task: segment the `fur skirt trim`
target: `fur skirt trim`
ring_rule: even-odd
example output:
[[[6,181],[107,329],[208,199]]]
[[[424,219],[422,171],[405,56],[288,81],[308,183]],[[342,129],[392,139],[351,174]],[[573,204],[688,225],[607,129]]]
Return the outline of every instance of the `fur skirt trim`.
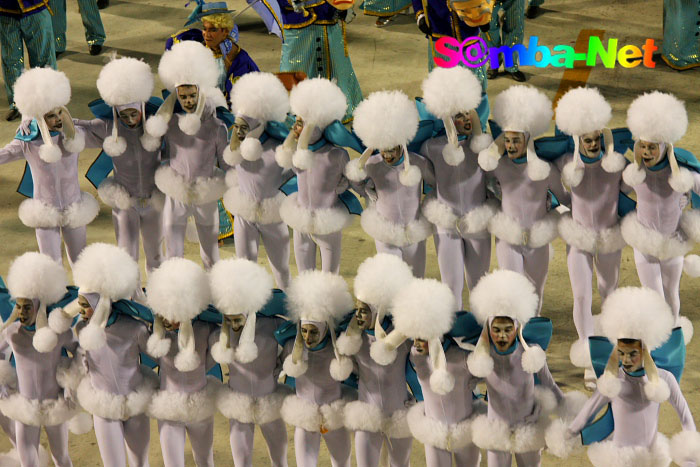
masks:
[[[693,245],[692,241],[688,239],[682,229],[669,236],[643,225],[638,221],[636,212],[625,216],[621,224],[621,232],[624,239],[628,244],[642,253],[656,258],[662,261],[668,259],[685,255],[691,250]]]
[[[525,246],[531,248],[540,248],[552,242],[558,235],[557,225],[559,220],[559,214],[555,211],[546,214],[545,217],[535,222],[529,229],[523,228],[519,225],[518,221],[509,216],[502,211],[500,211],[493,216],[489,222],[489,231],[499,239],[515,246]]]
[[[100,198],[105,204],[113,209],[126,210],[143,203],[153,208],[158,211],[162,211],[164,203],[164,194],[155,188],[150,198],[144,198],[132,197],[128,192],[124,186],[119,183],[112,177],[107,177],[100,185],[98,189],[98,194]]]
[[[79,200],[62,209],[57,208],[38,199],[27,199],[22,202],[19,207],[18,214],[21,221],[25,226],[33,228],[50,228],[61,227],[76,228],[84,226],[92,222],[99,212],[99,205],[95,198],[90,194],[86,192],[81,192]]]
[[[210,177],[198,177],[191,181],[186,180],[184,177],[168,165],[164,165],[157,169],[155,176],[155,181],[156,185],[161,192],[175,200],[187,205],[198,205],[210,203],[217,200],[222,197],[226,189],[225,177],[224,172],[219,169],[215,169],[215,174]]]
[[[75,407],[60,395],[57,399],[48,399],[42,400],[28,399],[17,392],[4,399],[0,399],[0,411],[9,418],[31,426],[52,426],[64,423],[71,419],[76,413]]]
[[[559,234],[566,243],[583,251],[593,254],[599,253],[604,254],[612,253],[621,250],[626,244],[621,232],[620,224],[617,224],[612,227],[596,231],[582,225],[571,217],[571,213],[566,213],[560,219],[558,225]]]
[[[473,238],[478,236],[482,236],[487,232],[489,222],[498,210],[496,204],[488,201],[460,216],[451,207],[434,197],[430,197],[424,201],[422,211],[425,217],[436,227],[454,232],[458,232],[464,238]]]
[[[668,439],[662,433],[657,433],[656,442],[649,448],[642,446],[632,446],[620,447],[615,445],[614,441],[610,440],[592,444],[588,449],[588,457],[592,464],[597,467],[668,467],[671,463],[670,447]]]
[[[301,206],[298,202],[298,193],[293,193],[285,198],[280,207],[280,215],[283,221],[293,229],[301,233],[310,234],[325,235],[337,232],[348,226],[352,223],[352,217],[345,207],[341,205],[337,207],[318,209],[311,209]]]
[[[226,191],[223,200],[226,207],[234,216],[239,216],[246,221],[264,225],[278,223],[282,221],[280,214],[280,207],[286,197],[283,192],[279,192],[274,197],[257,200],[240,191],[239,187],[233,186]]]
[[[279,386],[276,391],[268,395],[256,397],[232,390],[227,387],[222,388],[217,397],[217,408],[226,418],[236,420],[241,423],[248,423],[262,425],[277,420],[281,417],[280,411],[285,398],[291,395],[289,389],[285,386]]]
[[[425,406],[424,402],[419,402],[408,410],[407,419],[408,425],[411,433],[415,439],[424,444],[448,451],[457,451],[472,443],[472,422],[478,416],[476,412],[470,417],[457,423],[448,424],[436,419],[429,417],[425,414]],[[484,412],[482,408],[483,404],[479,404],[474,406],[479,409],[480,412]]]
[[[307,431],[311,432],[332,431],[344,427],[344,407],[347,402],[346,399],[341,398],[328,404],[318,405],[294,394],[286,397],[283,402],[280,411],[282,418],[287,424],[302,428]]]
[[[410,438],[412,435],[409,428],[407,420],[408,409],[400,409],[395,411],[390,415],[385,416],[380,408],[374,405],[360,401],[347,402],[344,409],[345,427],[350,430],[355,431],[378,432],[384,433],[387,437],[396,439],[405,438]]]
[[[361,217],[361,224],[364,231],[370,236],[378,241],[399,247],[412,245],[428,238],[433,232],[432,224],[422,215],[405,225],[395,223],[389,220],[377,211],[376,206],[372,205],[363,210]]]
[[[208,377],[206,387],[198,392],[190,393],[161,390],[156,392],[153,396],[150,405],[147,410],[148,416],[160,420],[184,423],[196,423],[212,418],[216,410],[216,401],[218,393],[222,386],[221,382],[217,379],[213,377]]]

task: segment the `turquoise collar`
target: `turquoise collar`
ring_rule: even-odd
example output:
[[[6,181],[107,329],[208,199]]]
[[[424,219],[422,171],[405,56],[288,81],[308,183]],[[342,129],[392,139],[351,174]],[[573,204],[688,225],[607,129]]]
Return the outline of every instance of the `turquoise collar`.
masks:
[[[37,121],[34,118],[29,125],[29,134],[24,135],[18,130],[14,138],[23,141],[28,142],[32,141],[41,137]],[[50,134],[51,137],[60,135],[62,133],[55,131],[51,131]]]
[[[326,347],[327,344],[330,339],[330,332],[334,332],[334,330],[328,329],[326,335],[318,345],[312,348],[308,348],[309,351],[317,351],[322,349]]]
[[[28,331],[33,332],[36,330],[36,324],[29,326],[22,326],[22,328]]]
[[[328,144],[328,141],[322,136],[318,141],[314,143],[309,145],[308,148],[310,151],[314,152],[322,147],[327,144]]]
[[[632,372],[627,372],[623,367],[623,371],[628,375],[634,377],[640,377],[645,375],[646,374],[644,368],[642,368],[636,371]]]
[[[470,135],[458,135],[458,141],[462,141],[466,140],[469,136]]]
[[[518,158],[510,160],[515,163],[518,164],[522,164],[527,162],[527,155],[525,155]],[[506,155],[505,157],[507,157]]]
[[[656,165],[652,167],[647,167],[648,170],[653,171],[659,171],[669,166],[669,161],[667,156],[663,160]]]
[[[502,352],[498,350],[495,346],[495,345],[491,344],[495,352],[499,355],[507,355],[511,354],[517,349],[518,345],[518,341],[517,336],[514,342],[506,351]]]
[[[582,153],[580,153],[580,157],[583,162],[586,163],[593,163],[598,161],[602,159],[603,155],[603,151],[601,150],[598,156],[594,158],[591,158],[586,156]]]
[[[403,155],[402,155],[399,160],[398,160],[394,163],[390,165],[394,167],[401,165],[402,164],[403,164],[405,156]]]

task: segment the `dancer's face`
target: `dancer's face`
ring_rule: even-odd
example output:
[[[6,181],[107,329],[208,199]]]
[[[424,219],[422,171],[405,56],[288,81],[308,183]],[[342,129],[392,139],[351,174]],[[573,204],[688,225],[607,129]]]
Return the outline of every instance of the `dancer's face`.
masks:
[[[34,308],[32,299],[22,298],[17,298],[16,301],[15,307],[18,313],[18,318],[22,325],[26,326],[30,326],[35,323],[36,315],[36,311]]]
[[[504,143],[507,154],[510,160],[516,159],[526,154],[527,142],[524,133],[520,132],[505,131],[504,134]]]
[[[641,152],[642,159],[646,167],[652,167],[656,165],[663,160],[666,154],[662,154],[661,149],[658,143],[644,141],[640,140],[638,144],[639,149]]]
[[[641,341],[636,340],[633,342],[626,342],[618,340],[617,346],[618,348],[618,355],[621,363],[626,372],[631,373],[641,369],[643,365],[642,350]]]
[[[202,30],[205,43],[208,48],[218,51],[218,47],[220,43],[224,41],[228,36],[231,31],[227,28],[221,28],[214,25],[214,24],[204,20],[202,22],[203,26],[203,30]]]
[[[167,331],[175,331],[179,329],[180,327],[180,323],[175,321],[171,321],[164,318],[162,319],[164,328]]]
[[[489,331],[490,338],[497,350],[502,352],[506,351],[511,347],[515,340],[517,332],[517,328],[513,320],[507,317],[498,317],[493,319]]]
[[[226,318],[231,328],[234,332],[238,332],[242,330],[246,322],[246,316],[242,314],[238,314],[234,315],[226,315]]]
[[[600,152],[601,148],[601,137],[602,135],[600,131],[595,131],[593,132],[584,134],[580,138],[580,149],[583,154],[587,157],[594,158],[598,156]]]
[[[308,323],[301,326],[301,333],[303,341],[307,348],[312,348],[318,345],[321,341],[322,337],[319,330],[316,325]]]
[[[246,120],[240,117],[236,117],[232,129],[233,135],[235,135],[238,140],[242,142],[250,130],[250,127]]]
[[[416,353],[420,355],[428,355],[429,351],[429,345],[428,341],[421,339],[414,339],[413,344],[413,349],[414,347]]]
[[[304,127],[304,123],[302,119],[299,117],[297,117],[295,122],[291,130],[293,133],[295,138],[298,139]]]
[[[63,123],[61,117],[63,110],[60,108],[56,108],[44,115],[44,119],[49,131],[62,131]]]
[[[78,295],[78,303],[80,308],[79,312],[83,320],[89,320],[92,316],[94,312],[93,308],[88,301],[83,295]]]
[[[135,128],[141,123],[142,115],[140,110],[133,108],[128,108],[120,111],[118,115],[122,123],[129,128]]]
[[[461,112],[452,117],[457,131],[459,135],[470,135],[472,132],[472,125],[471,120],[467,112]]]
[[[381,155],[384,161],[388,164],[393,164],[397,162],[401,158],[402,150],[402,146],[397,146],[393,148],[385,151],[381,151]]]
[[[177,87],[177,98],[181,106],[185,112],[190,113],[196,112],[197,105],[199,94],[198,87],[194,85],[182,85]]]
[[[356,319],[358,326],[361,330],[367,330],[372,328],[374,323],[372,321],[372,313],[369,306],[366,303],[358,301],[356,315]]]

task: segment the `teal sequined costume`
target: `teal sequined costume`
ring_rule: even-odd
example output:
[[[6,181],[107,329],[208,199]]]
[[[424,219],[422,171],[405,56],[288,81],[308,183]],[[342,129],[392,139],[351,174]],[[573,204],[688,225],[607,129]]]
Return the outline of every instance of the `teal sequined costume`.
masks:
[[[511,47],[517,44],[522,44],[524,36],[525,14],[526,0],[497,0],[494,6],[492,18],[489,31],[483,34],[490,48],[505,46]],[[514,53],[513,66],[505,67],[505,71],[511,73],[518,71],[517,53]],[[502,14],[502,21],[500,17]]]
[[[85,35],[88,46],[104,44],[106,37],[105,31],[97,5],[96,0],[77,0],[80,13],[85,31]],[[66,13],[66,0],[49,0],[49,6],[53,12],[52,21],[55,39],[55,48],[57,53],[63,53],[66,49],[66,32],[67,28]]]
[[[664,30],[662,52],[662,58],[672,69],[683,70],[700,66],[700,2],[696,0],[664,0]]]
[[[376,16],[380,17],[393,16],[407,9],[411,6],[411,0],[365,0],[362,7],[364,14],[371,16]]]

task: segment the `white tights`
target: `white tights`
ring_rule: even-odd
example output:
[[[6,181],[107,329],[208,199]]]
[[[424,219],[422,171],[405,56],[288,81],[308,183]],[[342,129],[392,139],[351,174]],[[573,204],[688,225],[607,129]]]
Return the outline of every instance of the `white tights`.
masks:
[[[309,432],[300,427],[296,427],[294,438],[297,467],[317,467],[321,436],[324,439],[330,455],[332,467],[351,467],[351,442],[349,433],[343,428],[331,431],[324,434],[317,432]]]
[[[234,240],[237,257],[257,262],[258,256],[259,241],[261,238],[265,247],[270,266],[278,287],[283,290],[287,288],[291,280],[289,263],[290,255],[290,248],[289,229],[283,222],[271,224],[260,224],[249,222],[236,215],[234,219]]]
[[[148,450],[150,438],[150,426],[149,419],[144,413],[124,421],[107,419],[94,415],[93,417],[95,433],[102,461],[104,467],[125,467],[127,455],[130,467],[149,467]]]
[[[539,306],[537,315],[539,315],[542,305],[542,299],[549,266],[549,244],[538,248],[531,248],[523,246],[515,246],[496,238],[496,251],[498,262],[500,268],[514,271],[523,274],[532,281],[539,296]]]
[[[480,463],[480,449],[473,444],[469,444],[457,452],[452,452],[437,448],[429,445],[425,445],[426,467],[452,467],[454,458],[455,466],[460,467],[478,467]]]
[[[424,240],[420,242],[402,247],[400,247],[379,241],[375,240],[375,244],[377,253],[385,253],[394,255],[400,258],[410,266],[411,266],[414,276],[420,278],[424,277],[426,265],[426,246]]]
[[[166,196],[163,212],[163,222],[168,258],[177,257],[184,257],[184,246],[188,217],[193,215],[200,245],[200,255],[205,269],[209,270],[219,258],[218,242],[219,218],[218,205],[216,201],[200,205],[187,205]]]
[[[382,432],[377,432],[355,431],[355,445],[356,459],[358,467],[378,467],[379,465],[382,444],[386,441],[386,446],[389,457],[389,467],[408,467],[410,462],[411,449],[413,438],[387,438]]]
[[[22,466],[36,466],[40,465],[38,452],[40,439],[41,427],[28,425],[15,421],[16,431],[17,449]],[[68,452],[68,434],[67,423],[57,425],[44,427],[47,437],[53,461],[56,467],[72,467],[73,465]]]
[[[66,251],[70,266],[74,263],[83,249],[86,245],[86,226],[75,228],[62,227],[48,228],[39,228],[35,229],[38,247],[40,252],[49,256],[59,263],[62,263],[61,240],[62,236],[65,244]]]
[[[327,235],[305,234],[294,231],[294,250],[297,267],[299,272],[316,269],[316,256],[317,246],[320,251],[321,259],[322,271],[338,274],[340,269],[342,231],[335,232]]]
[[[680,312],[680,303],[679,286],[683,268],[684,258],[681,256],[668,259],[662,261],[652,256],[646,255],[634,249],[634,256],[639,278],[642,286],[650,288],[660,294],[666,301],[671,308],[675,318],[678,319]]]
[[[230,443],[235,467],[252,467],[253,463],[253,452],[255,425],[248,423],[242,423],[235,420],[230,420]],[[287,439],[286,424],[280,419],[276,420],[259,426],[267,445],[271,464],[272,467],[287,467]]]
[[[185,467],[185,435],[189,436],[191,446],[195,463],[199,467],[214,467],[213,452],[213,417],[201,422],[191,423],[184,423],[158,420],[158,425],[160,441],[164,464],[167,467]]]
[[[530,452],[513,454],[509,452],[497,451],[488,451],[487,453],[488,467],[510,467],[512,464],[512,457],[515,456],[516,463],[518,467],[539,467],[541,464],[541,455],[540,451],[536,451]]]

